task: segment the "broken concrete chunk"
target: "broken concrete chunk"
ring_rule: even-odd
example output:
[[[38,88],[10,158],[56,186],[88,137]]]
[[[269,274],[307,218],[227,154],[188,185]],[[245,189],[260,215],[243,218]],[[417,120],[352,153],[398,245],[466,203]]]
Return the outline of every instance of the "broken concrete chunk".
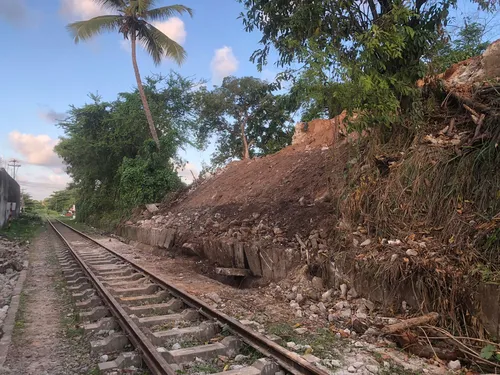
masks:
[[[151,213],[154,213],[158,211],[159,210],[157,206],[155,205],[157,204],[146,204],[146,206],[147,210]]]

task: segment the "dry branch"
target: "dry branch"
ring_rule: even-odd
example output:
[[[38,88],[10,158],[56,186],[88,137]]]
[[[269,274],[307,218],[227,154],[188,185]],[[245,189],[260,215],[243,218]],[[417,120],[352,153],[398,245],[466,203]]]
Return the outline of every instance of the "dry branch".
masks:
[[[385,326],[381,330],[383,334],[393,334],[401,332],[409,328],[422,325],[429,324],[436,321],[439,317],[439,314],[436,312],[432,312],[422,316],[411,318],[401,322]]]

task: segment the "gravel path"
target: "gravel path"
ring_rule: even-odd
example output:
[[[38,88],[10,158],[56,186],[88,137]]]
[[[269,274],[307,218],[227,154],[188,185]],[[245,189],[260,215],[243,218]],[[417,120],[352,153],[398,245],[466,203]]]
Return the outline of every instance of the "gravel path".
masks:
[[[83,342],[78,330],[71,326],[72,306],[65,292],[55,253],[56,248],[61,245],[54,232],[45,230],[36,239],[31,249],[30,256],[30,267],[24,290],[13,339],[5,368],[0,369],[0,374],[47,375],[66,375],[89,374],[95,363],[90,357],[88,343]]]

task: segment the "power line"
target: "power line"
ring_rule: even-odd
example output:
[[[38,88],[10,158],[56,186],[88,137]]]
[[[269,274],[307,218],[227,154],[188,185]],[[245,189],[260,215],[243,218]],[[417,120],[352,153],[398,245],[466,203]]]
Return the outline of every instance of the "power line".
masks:
[[[21,165],[17,159],[11,159],[8,165],[8,166],[13,168],[13,178],[15,181],[16,177],[17,167],[18,169]]]

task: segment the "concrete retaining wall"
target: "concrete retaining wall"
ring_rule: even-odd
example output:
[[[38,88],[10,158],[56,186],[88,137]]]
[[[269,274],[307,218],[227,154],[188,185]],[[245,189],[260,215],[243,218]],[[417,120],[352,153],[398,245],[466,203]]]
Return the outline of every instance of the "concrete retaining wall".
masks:
[[[136,241],[139,248],[145,245],[163,249],[182,248],[193,252],[220,267],[249,269],[253,276],[261,277],[266,281],[276,281],[285,278],[287,274],[300,260],[300,254],[295,253],[292,249],[255,242],[245,242],[230,238],[215,238],[209,237],[193,238],[190,233],[185,233],[172,228],[151,228],[126,225],[118,229],[118,234],[132,241]]]
[[[2,168],[0,168],[0,227],[3,227],[8,221],[9,217],[15,218],[18,217],[20,211],[21,193],[19,184]]]

